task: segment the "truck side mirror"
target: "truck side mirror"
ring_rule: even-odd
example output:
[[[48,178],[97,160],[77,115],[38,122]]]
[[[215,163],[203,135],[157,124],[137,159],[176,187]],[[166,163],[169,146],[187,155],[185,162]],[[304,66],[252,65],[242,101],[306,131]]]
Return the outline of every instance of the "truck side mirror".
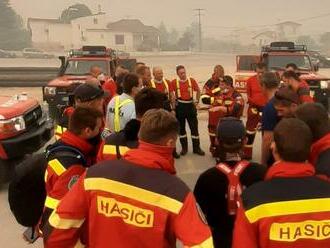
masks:
[[[65,67],[66,63],[66,57],[64,56],[60,56],[58,57],[61,62],[59,75],[62,75],[64,72]]]

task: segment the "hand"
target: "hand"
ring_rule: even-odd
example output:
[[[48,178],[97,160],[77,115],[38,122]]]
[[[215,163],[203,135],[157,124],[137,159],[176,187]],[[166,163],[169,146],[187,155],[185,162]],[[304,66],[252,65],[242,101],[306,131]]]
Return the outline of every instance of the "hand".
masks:
[[[198,111],[200,108],[200,106],[198,102],[195,102],[195,106]]]
[[[210,108],[209,112],[210,111],[211,112],[216,112],[220,111],[224,113],[227,113],[227,108],[223,106],[217,106]]]

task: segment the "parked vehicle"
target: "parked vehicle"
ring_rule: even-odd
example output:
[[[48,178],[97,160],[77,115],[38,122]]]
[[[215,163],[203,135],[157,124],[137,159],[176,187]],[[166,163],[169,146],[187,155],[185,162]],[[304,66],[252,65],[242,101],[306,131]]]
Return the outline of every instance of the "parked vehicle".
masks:
[[[234,86],[239,92],[246,93],[246,81],[252,76],[256,74],[254,70],[256,63],[261,62],[265,63],[269,71],[273,71],[277,73],[281,76],[284,71],[287,64],[292,63],[297,65],[302,78],[309,84],[312,95],[316,101],[322,103],[329,110],[330,84],[330,78],[318,74],[318,65],[313,64],[307,51],[307,47],[304,45],[297,45],[292,42],[274,42],[269,45],[262,47],[261,55],[237,55],[237,70],[235,76],[235,81]]]
[[[52,54],[47,53],[41,50],[34,48],[24,48],[23,51],[23,57],[26,58],[41,58],[48,59],[56,57]]]
[[[12,52],[0,49],[0,58],[16,58],[16,54]]]

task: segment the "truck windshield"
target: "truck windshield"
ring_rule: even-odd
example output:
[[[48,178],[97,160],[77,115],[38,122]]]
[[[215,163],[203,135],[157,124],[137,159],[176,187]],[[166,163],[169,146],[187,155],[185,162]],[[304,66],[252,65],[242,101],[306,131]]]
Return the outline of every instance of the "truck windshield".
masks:
[[[287,64],[292,63],[296,64],[299,69],[306,70],[312,70],[312,67],[308,56],[294,56],[282,55],[278,55],[274,56],[270,55],[269,57],[268,55],[268,68],[271,69],[283,69],[285,68]]]
[[[77,60],[71,60],[67,62],[66,68],[64,74],[65,75],[88,75],[92,66],[97,66],[101,68],[102,72],[107,73],[107,62],[103,60],[104,61],[99,61]]]

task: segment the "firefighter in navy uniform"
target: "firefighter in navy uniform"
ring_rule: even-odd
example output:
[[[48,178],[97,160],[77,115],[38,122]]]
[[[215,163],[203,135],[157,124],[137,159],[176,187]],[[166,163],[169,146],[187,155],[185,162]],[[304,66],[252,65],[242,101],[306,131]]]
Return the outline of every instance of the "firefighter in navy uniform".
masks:
[[[191,135],[193,147],[193,153],[204,157],[205,153],[200,147],[200,141],[198,129],[197,108],[196,106],[198,105],[200,97],[200,91],[199,87],[197,83],[193,78],[187,77],[185,67],[179,64],[176,69],[177,74],[178,78],[172,81],[176,94],[177,105],[176,106],[176,116],[179,122],[180,126],[180,141],[182,148],[181,155],[183,156],[187,154],[188,150],[188,142],[187,135],[185,127],[186,120],[187,120],[191,131]]]
[[[131,149],[138,147],[138,134],[140,127],[140,121],[144,114],[149,110],[154,108],[159,109],[164,107],[164,100],[165,94],[151,88],[143,88],[134,98],[135,108],[136,114],[136,118],[129,121],[124,128],[124,129],[119,132],[110,134],[101,144],[98,154],[97,161],[100,162],[106,160],[113,160],[120,159],[127,152]]]
[[[218,142],[216,152],[217,161],[218,165],[211,168],[202,173],[198,179],[195,186],[194,193],[196,199],[204,213],[211,228],[215,247],[218,248],[231,248],[232,241],[232,237],[237,207],[236,201],[239,201],[240,192],[237,191],[244,189],[257,182],[263,180],[266,171],[266,167],[256,163],[242,160],[241,156],[244,145],[246,141],[246,132],[245,127],[242,121],[233,117],[226,117],[221,119],[217,128],[217,138]],[[232,193],[228,194],[229,189]]]
[[[234,231],[233,248],[253,248],[257,247],[262,248],[287,248],[291,247],[300,248],[326,248],[330,247],[330,186],[329,182],[315,175],[315,167],[307,161],[312,143],[312,133],[308,126],[301,120],[294,118],[288,118],[282,120],[276,127],[274,131],[274,141],[272,144],[272,151],[275,158],[276,162],[268,171],[264,181],[258,183],[246,189],[242,195],[242,204],[238,211]]]
[[[103,104],[104,106],[104,100],[108,95],[102,88],[98,86],[93,83],[87,82],[80,85],[74,90],[73,95],[74,101],[73,106],[70,106],[64,109],[63,113],[61,117],[56,125],[55,132],[55,136],[56,140],[60,139],[62,134],[67,130],[70,116],[72,115],[76,107],[86,107],[94,109],[97,111],[104,113]]]
[[[91,168],[83,175],[71,191],[65,196],[49,219],[45,234],[46,248],[65,248],[78,247],[79,239],[82,230],[87,230],[88,236],[86,247],[90,248],[109,247],[123,248],[138,247],[151,248],[158,247],[175,248],[177,239],[181,241],[184,247],[214,248],[210,230],[198,208],[196,201],[191,191],[179,178],[175,176],[174,160],[172,153],[176,143],[178,132],[178,123],[175,117],[167,111],[152,109],[143,116],[139,133],[139,148],[128,151],[121,160],[106,161]]]

